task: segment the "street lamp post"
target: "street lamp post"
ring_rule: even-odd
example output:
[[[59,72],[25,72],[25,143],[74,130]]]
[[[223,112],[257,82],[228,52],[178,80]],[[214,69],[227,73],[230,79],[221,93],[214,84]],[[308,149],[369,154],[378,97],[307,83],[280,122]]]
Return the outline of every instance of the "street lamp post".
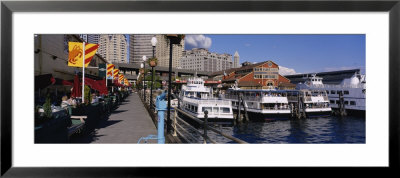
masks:
[[[154,68],[152,65],[152,72],[151,85],[150,100],[150,109],[153,105],[153,91],[154,75]],[[156,37],[152,37],[151,42],[153,49],[153,59],[155,56],[155,49],[157,42],[157,41]]]
[[[145,56],[142,57],[143,61],[143,65],[144,63],[143,68],[144,69],[143,72],[144,70],[143,76],[144,74],[143,83],[144,81],[143,85],[144,95],[143,94],[144,98],[144,102],[146,103],[146,87],[145,83],[146,79],[145,78],[146,76],[145,65],[147,57]]]
[[[140,77],[141,72],[140,72],[143,68],[143,66],[144,68],[143,63],[140,64],[139,76],[138,77]],[[144,82],[142,80],[141,84],[142,82],[142,90],[144,87]],[[138,78],[138,79],[139,79],[140,78]]]

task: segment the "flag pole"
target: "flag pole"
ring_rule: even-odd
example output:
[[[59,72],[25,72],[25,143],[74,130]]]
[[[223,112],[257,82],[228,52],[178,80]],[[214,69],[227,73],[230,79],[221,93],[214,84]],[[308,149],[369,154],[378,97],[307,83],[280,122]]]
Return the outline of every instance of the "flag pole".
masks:
[[[85,79],[84,81],[85,77],[85,42],[83,42],[83,51],[82,56],[83,54],[82,60],[83,58],[82,62],[83,64],[82,67],[83,65],[82,70],[82,103],[84,103],[84,93]]]

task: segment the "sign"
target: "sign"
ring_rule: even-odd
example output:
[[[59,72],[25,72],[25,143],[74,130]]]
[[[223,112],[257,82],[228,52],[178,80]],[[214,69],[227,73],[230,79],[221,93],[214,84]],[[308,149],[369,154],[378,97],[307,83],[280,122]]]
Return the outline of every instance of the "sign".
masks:
[[[106,77],[106,64],[99,64],[98,75],[99,77],[104,78]]]

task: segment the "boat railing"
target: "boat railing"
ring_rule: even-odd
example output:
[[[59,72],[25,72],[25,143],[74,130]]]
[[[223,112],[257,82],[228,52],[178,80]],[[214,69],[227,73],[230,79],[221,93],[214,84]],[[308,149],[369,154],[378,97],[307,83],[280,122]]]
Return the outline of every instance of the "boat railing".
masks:
[[[230,105],[231,102],[229,101],[218,99],[204,99],[188,98],[184,98],[184,102],[185,101],[198,104],[213,104],[211,105],[217,104],[226,105]]]
[[[330,106],[328,105],[319,105],[321,106],[316,105],[308,106],[306,103],[306,109],[311,108],[312,109],[325,108],[330,108]]]
[[[265,107],[261,108],[264,110],[287,110],[290,108],[287,106],[283,107]]]
[[[330,89],[345,88],[361,88],[365,87],[365,84],[358,84],[354,85],[348,84],[338,85],[328,84],[325,84],[321,85],[313,85],[314,88],[326,88],[324,89],[328,88]]]

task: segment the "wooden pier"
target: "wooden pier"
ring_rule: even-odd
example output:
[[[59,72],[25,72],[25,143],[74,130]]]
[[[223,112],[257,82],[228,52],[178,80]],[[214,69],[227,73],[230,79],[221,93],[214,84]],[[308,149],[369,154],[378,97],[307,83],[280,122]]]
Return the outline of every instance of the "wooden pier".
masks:
[[[111,112],[111,115],[106,119],[100,121],[92,134],[74,138],[72,141],[74,143],[134,143],[136,144],[141,137],[145,137],[149,135],[157,135],[157,130],[150,116],[142,102],[137,93],[133,93],[127,97],[124,102],[121,103],[118,108]],[[148,143],[157,143],[157,140],[148,140],[147,144]]]

